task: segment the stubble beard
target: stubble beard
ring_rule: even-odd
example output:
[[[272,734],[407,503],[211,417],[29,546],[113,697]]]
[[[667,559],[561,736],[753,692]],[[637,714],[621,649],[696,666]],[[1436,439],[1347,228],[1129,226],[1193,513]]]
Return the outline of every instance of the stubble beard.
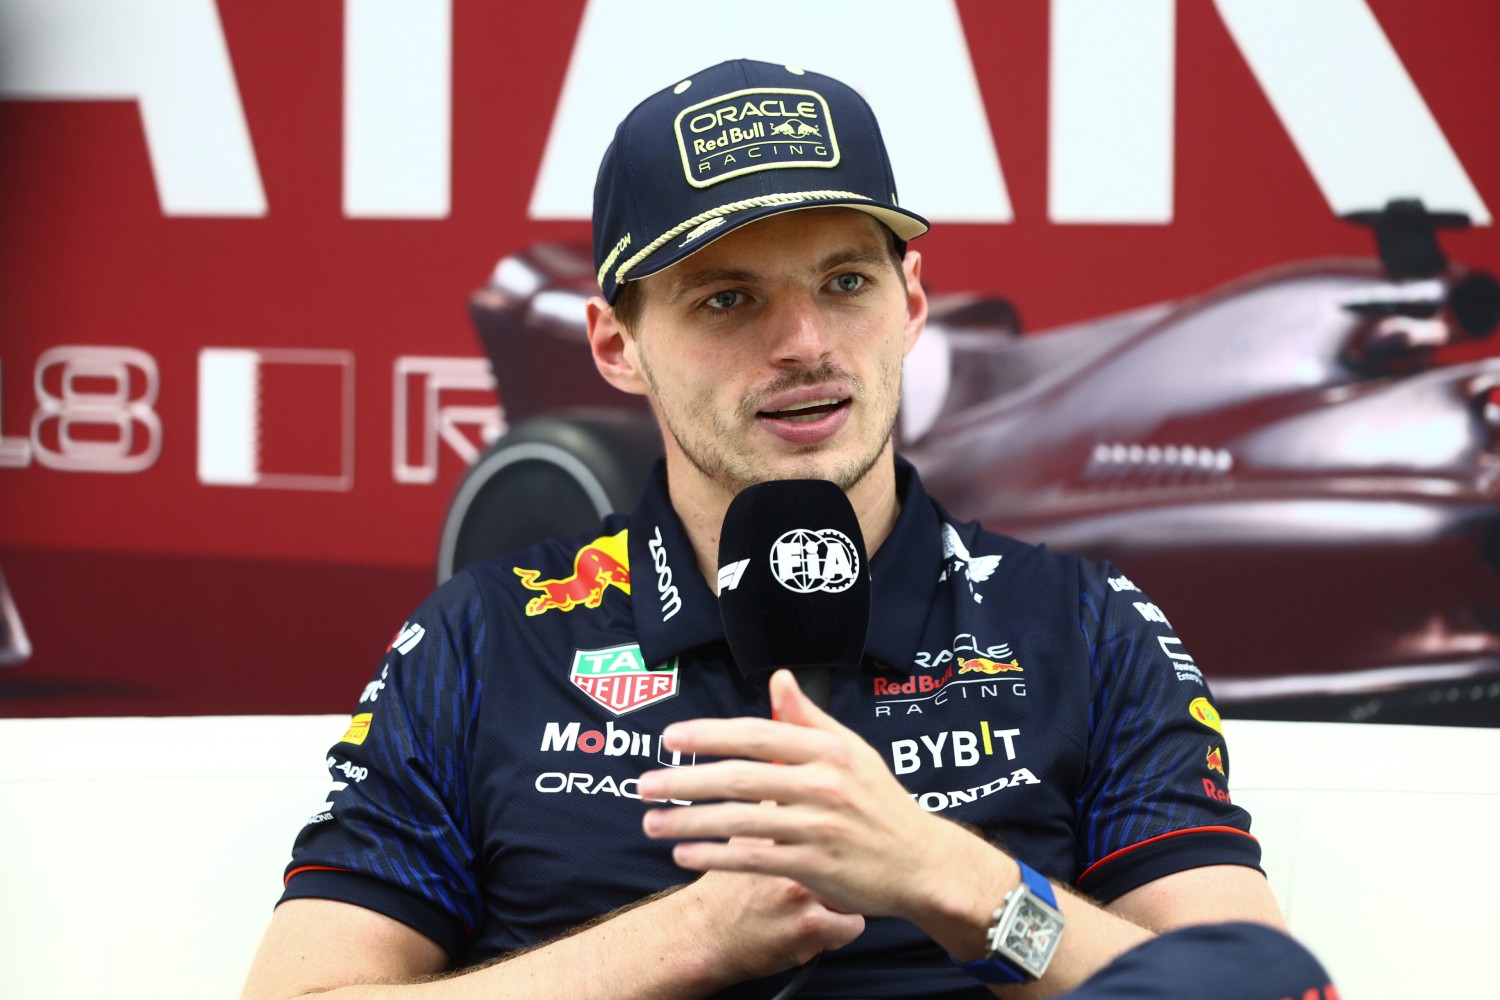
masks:
[[[820,479],[833,482],[846,493],[865,478],[877,464],[893,434],[898,413],[900,366],[883,363],[879,372],[878,398],[867,397],[865,381],[830,362],[804,372],[788,372],[756,390],[739,405],[731,421],[715,410],[710,394],[694,395],[682,414],[660,402],[665,399],[649,363],[642,353],[639,366],[652,394],[652,407],[688,462],[701,474],[733,496],[754,483],[788,479]],[[850,387],[850,405],[879,408],[880,403],[890,400],[879,435],[869,448],[828,468],[822,445],[793,449],[792,457],[805,456],[802,462],[771,461],[752,452],[746,440],[765,404],[776,395],[803,386],[823,384],[834,380]],[[697,438],[687,428],[709,428]]]

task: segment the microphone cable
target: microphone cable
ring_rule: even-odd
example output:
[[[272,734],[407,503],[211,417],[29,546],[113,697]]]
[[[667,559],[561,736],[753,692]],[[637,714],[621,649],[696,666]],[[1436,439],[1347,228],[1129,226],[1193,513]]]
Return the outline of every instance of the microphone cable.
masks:
[[[803,964],[799,969],[796,976],[771,999],[773,1000],[788,1000],[804,986],[818,965],[822,953],[820,952],[808,962]]]

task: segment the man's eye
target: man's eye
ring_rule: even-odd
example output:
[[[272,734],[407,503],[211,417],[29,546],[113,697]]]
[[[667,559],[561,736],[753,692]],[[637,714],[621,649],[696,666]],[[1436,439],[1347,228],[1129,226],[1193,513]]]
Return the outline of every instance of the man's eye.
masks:
[[[864,285],[866,280],[864,276],[856,273],[845,273],[837,276],[833,281],[833,285],[838,291],[847,293],[859,291]]]
[[[740,304],[744,297],[742,292],[731,290],[725,290],[713,294],[705,300],[705,305],[711,309],[718,310],[729,310]]]

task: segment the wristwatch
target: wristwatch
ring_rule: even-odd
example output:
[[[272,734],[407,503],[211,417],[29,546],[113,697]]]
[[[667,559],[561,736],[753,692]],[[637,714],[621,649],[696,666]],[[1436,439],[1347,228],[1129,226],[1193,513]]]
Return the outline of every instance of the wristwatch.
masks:
[[[993,924],[985,934],[988,947],[985,957],[971,962],[954,962],[974,977],[987,983],[1019,983],[1033,981],[1043,976],[1058,946],[1065,921],[1057,906],[1055,893],[1047,879],[1018,860],[1022,882],[1007,894],[1001,906],[993,912]]]

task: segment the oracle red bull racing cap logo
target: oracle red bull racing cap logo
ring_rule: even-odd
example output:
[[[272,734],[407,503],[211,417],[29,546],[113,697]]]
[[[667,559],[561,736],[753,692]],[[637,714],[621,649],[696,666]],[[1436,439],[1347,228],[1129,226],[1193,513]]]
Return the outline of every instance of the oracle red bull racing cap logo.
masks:
[[[657,667],[647,667],[638,645],[629,644],[597,650],[576,650],[570,674],[570,681],[595,702],[617,717],[675,696],[679,685],[678,659],[674,658]]]
[[[528,616],[536,616],[553,609],[567,612],[580,605],[589,608],[599,608],[607,588],[614,585],[630,595],[630,577],[628,551],[628,529],[611,536],[601,536],[579,549],[574,558],[572,575],[558,579],[538,580],[541,570],[513,568],[523,586],[540,594],[526,603],[525,611]]]
[[[758,88],[728,93],[684,109],[676,118],[675,132],[687,181],[695,187],[706,187],[736,176],[761,170],[789,167],[836,167],[841,158],[827,102],[820,94],[806,89]]]

